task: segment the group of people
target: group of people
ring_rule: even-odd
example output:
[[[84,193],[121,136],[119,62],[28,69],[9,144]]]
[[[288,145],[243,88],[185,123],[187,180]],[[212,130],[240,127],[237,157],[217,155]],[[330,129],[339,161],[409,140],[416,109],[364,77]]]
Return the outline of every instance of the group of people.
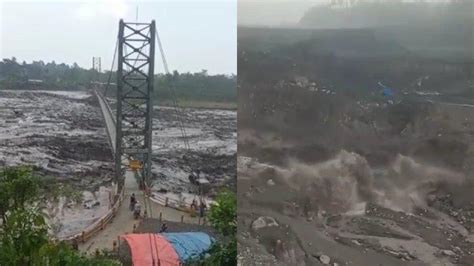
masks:
[[[207,210],[207,206],[204,201],[205,200],[201,200],[199,206],[198,204],[196,200],[197,199],[193,199],[193,200],[190,207],[191,207],[191,210],[195,211],[199,210],[199,215],[201,218],[204,217],[205,213],[206,208]]]
[[[136,220],[139,218],[141,214],[141,206],[136,197],[134,193],[133,192],[130,198],[130,210],[134,212],[133,213]],[[199,210],[199,215],[201,218],[205,216],[205,211],[207,207],[206,203],[201,198],[199,205],[196,199],[193,199],[192,203],[191,204],[191,208],[194,212]],[[160,230],[160,233],[165,232],[166,232],[168,228],[166,223],[162,223]]]

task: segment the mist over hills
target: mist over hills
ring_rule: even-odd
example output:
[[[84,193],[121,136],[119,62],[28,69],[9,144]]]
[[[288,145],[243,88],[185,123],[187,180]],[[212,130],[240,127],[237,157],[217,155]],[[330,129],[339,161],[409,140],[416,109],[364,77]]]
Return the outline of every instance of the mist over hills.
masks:
[[[470,1],[427,2],[403,2],[399,1],[375,2],[360,1],[349,8],[340,8],[329,6],[317,6],[308,10],[298,23],[297,27],[308,28],[323,28],[328,29],[343,28],[347,29],[370,28],[375,32],[377,39],[384,40],[394,40],[407,48],[424,56],[457,60],[474,58],[473,54],[474,44],[473,38],[474,34],[474,2]]]
[[[471,23],[473,19],[473,1],[458,1],[436,2],[421,1],[415,2],[391,1],[350,1],[355,3],[349,7],[345,7],[330,5],[318,5],[309,9],[299,21],[299,26],[304,26],[322,28],[357,28],[372,27],[395,26],[412,26],[416,25],[431,26],[455,25],[459,26]]]

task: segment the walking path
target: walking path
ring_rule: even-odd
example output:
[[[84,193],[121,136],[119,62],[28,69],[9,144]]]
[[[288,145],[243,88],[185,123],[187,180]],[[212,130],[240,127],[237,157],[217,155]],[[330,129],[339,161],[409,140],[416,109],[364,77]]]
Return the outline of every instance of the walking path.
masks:
[[[108,225],[101,231],[84,243],[79,246],[80,250],[84,252],[91,253],[97,249],[101,250],[105,248],[109,249],[113,249],[113,241],[117,240],[119,235],[120,235],[132,232],[134,224],[138,226],[139,220],[134,219],[133,212],[129,209],[130,197],[133,192],[142,207],[142,214],[145,209],[145,198],[143,192],[140,191],[133,172],[128,170],[125,175],[124,190],[124,199],[116,215]],[[162,219],[167,221],[180,222],[183,215],[185,223],[198,223],[198,218],[192,217],[187,213],[183,212],[167,207],[162,206],[148,199],[146,203],[151,205],[151,214],[150,211],[150,206],[147,205],[148,212],[148,216],[154,218],[158,218],[160,213],[162,213]]]
[[[106,248],[113,249],[113,242],[118,239],[118,236],[127,233],[132,233],[134,225],[138,225],[139,220],[134,219],[133,212],[129,209],[130,197],[133,193],[142,207],[142,214],[145,209],[145,197],[143,192],[139,190],[138,184],[135,175],[132,171],[125,172],[124,191],[124,199],[115,216],[110,223],[106,225],[104,229],[79,246],[80,251],[89,253],[93,252],[97,249],[101,250]],[[182,216],[185,223],[198,223],[199,219],[191,216],[187,213],[171,208],[162,206],[155,202],[147,199],[146,204],[146,208],[148,213],[148,217],[159,218],[160,212],[162,215],[162,219],[175,222],[181,222]],[[112,112],[105,101],[100,95],[96,93],[105,120],[107,132],[109,136],[112,149],[115,153],[115,123]]]

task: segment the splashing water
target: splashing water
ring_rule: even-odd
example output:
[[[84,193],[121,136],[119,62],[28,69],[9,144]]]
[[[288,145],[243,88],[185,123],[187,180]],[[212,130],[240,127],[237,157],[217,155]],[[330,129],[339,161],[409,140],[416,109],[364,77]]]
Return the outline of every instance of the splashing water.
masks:
[[[464,179],[463,175],[449,170],[416,162],[412,157],[398,155],[395,160],[375,177],[374,172],[364,157],[358,154],[342,150],[332,159],[318,164],[304,164],[294,159],[290,160],[287,171],[277,170],[290,187],[300,192],[301,197],[306,197],[314,208],[331,213],[343,213],[353,215],[364,213],[367,202],[373,202],[388,208],[399,211],[411,212],[415,206],[425,206],[427,194],[435,189],[440,183],[461,183]]]

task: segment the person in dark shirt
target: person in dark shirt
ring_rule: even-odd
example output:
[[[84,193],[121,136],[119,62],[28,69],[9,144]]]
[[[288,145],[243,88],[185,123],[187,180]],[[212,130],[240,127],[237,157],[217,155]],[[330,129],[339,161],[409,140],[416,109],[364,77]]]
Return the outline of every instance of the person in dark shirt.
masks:
[[[193,212],[194,211],[196,210],[198,206],[197,207],[197,202],[194,198],[191,204],[191,208]]]
[[[159,232],[159,233],[163,233],[167,231],[168,228],[166,223],[163,223],[161,226],[161,228]]]
[[[79,250],[79,246],[78,241],[75,237],[72,242],[72,248],[75,250]]]
[[[134,209],[136,202],[136,198],[134,193],[133,192],[130,198],[130,210],[133,211],[134,211]]]
[[[200,209],[200,216],[201,218],[204,217],[205,213],[205,209],[207,209],[207,207],[205,203],[203,202],[205,201],[201,201],[199,211]]]

